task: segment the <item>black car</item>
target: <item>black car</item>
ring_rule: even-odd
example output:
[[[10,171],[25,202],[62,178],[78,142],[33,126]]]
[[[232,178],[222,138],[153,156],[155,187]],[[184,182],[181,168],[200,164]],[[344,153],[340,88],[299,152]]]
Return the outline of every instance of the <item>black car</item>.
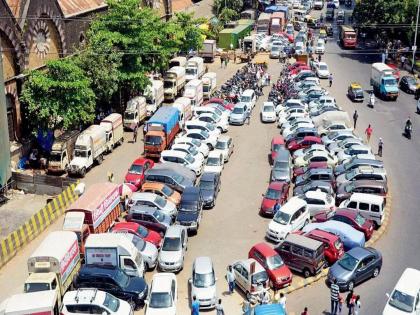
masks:
[[[184,226],[190,231],[197,233],[202,216],[203,202],[201,194],[199,187],[187,187],[184,191],[182,195],[179,207],[177,216],[175,220],[177,224]]]
[[[403,76],[400,80],[399,85],[400,89],[405,92],[410,94],[414,94],[416,91],[417,87],[417,83],[415,79],[411,76]]]
[[[318,180],[313,180],[315,181],[311,181],[305,185],[294,187],[293,194],[295,196],[299,196],[304,194],[308,191],[315,191],[319,189],[320,190],[328,194],[332,195],[334,194],[334,190],[333,186],[331,182]]]
[[[333,21],[334,19],[335,13],[335,9],[334,9],[335,7],[333,3],[332,2],[332,7],[327,7],[326,16],[326,20],[329,21]],[[328,3],[327,6],[329,5]]]
[[[337,176],[342,174],[352,169],[356,168],[360,166],[370,166],[374,168],[383,168],[384,166],[383,162],[378,160],[366,159],[360,159],[355,156],[349,160],[345,163],[337,165],[334,170],[334,174]]]
[[[210,208],[214,207],[218,194],[220,190],[220,186],[221,182],[219,174],[210,172],[206,172],[202,174],[198,187],[200,188],[200,190],[203,201],[203,206]]]
[[[130,303],[135,310],[138,307],[143,306],[148,294],[148,286],[146,282],[143,278],[139,277],[130,276],[124,272],[121,268],[112,266],[105,266],[83,265],[74,281],[74,285],[76,289],[83,288],[95,288],[109,293],[116,297],[126,301]]]
[[[297,177],[295,181],[295,186],[300,186],[305,185],[312,181],[325,181],[330,182],[334,187],[335,178],[334,174],[331,168],[314,168],[307,170],[304,174],[297,176]]]

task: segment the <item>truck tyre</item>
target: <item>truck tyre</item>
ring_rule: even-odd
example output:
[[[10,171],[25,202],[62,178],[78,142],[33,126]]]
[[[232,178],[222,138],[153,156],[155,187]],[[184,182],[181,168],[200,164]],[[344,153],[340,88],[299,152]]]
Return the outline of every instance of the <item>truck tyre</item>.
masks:
[[[86,168],[82,168],[80,172],[81,177],[85,177],[86,173]]]
[[[97,160],[97,164],[100,165],[103,161],[103,155],[99,155],[101,156],[98,156]]]

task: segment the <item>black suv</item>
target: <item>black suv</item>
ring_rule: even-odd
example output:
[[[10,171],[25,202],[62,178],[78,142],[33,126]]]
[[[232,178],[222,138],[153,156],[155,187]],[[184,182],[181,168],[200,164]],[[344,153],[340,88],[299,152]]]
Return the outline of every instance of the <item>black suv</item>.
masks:
[[[148,294],[148,286],[144,279],[140,277],[131,277],[118,267],[108,266],[103,266],[83,265],[74,281],[74,285],[76,289],[83,288],[96,288],[111,294],[130,303],[134,309],[144,305],[144,302]]]
[[[184,191],[182,195],[176,219],[176,223],[187,227],[188,231],[192,231],[197,233],[202,216],[203,202],[199,187],[187,187]]]

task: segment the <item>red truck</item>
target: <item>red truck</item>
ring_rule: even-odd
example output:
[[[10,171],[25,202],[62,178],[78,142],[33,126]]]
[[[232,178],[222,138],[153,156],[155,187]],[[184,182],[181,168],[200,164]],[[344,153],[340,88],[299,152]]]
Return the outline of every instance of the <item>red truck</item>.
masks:
[[[356,48],[357,42],[357,36],[355,31],[351,26],[341,25],[340,28],[340,41],[341,45],[345,48]]]
[[[180,131],[179,120],[180,114],[178,109],[173,107],[161,107],[156,112],[148,121],[145,126],[144,149],[144,155],[149,158],[159,158],[162,151],[170,147],[176,135]]]
[[[270,21],[270,27],[269,31],[270,35],[277,34],[282,32],[282,29],[285,24],[286,20],[285,12],[276,12],[272,13]]]

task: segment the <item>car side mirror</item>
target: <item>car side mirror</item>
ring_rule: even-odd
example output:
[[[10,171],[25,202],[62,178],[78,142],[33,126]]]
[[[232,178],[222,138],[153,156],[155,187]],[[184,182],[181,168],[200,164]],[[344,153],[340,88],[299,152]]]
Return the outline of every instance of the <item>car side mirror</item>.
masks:
[[[390,294],[388,293],[385,294],[389,300],[390,297]]]
[[[192,283],[192,279],[190,279],[192,278],[188,279],[188,283],[191,284]]]

